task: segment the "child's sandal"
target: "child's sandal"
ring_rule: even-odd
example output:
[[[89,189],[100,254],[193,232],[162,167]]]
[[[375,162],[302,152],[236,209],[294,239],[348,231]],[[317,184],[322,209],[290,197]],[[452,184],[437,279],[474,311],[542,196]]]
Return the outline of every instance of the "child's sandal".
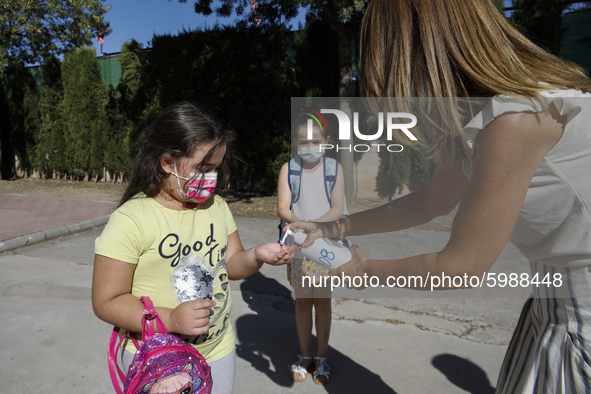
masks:
[[[323,385],[329,382],[330,378],[330,368],[327,364],[326,361],[328,357],[314,357],[316,366],[315,372],[314,370],[313,375],[313,380],[315,384]]]
[[[303,366],[304,362],[308,360],[311,361],[312,357],[297,356],[299,357],[298,361],[290,366],[290,376],[293,381],[298,382],[303,382],[306,378],[308,373],[308,369],[311,367],[312,363],[308,362],[308,366],[306,367]]]

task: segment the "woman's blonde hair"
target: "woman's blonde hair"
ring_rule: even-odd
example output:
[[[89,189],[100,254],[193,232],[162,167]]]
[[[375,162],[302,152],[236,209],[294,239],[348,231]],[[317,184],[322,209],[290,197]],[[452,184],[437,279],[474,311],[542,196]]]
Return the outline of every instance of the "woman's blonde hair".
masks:
[[[446,98],[510,96],[539,97],[541,91],[559,89],[576,89],[591,92],[591,82],[583,70],[575,64],[557,57],[543,50],[524,37],[496,8],[490,0],[373,0],[366,11],[361,28],[361,73],[360,78],[363,95],[369,97],[439,97]],[[432,137],[433,156],[444,162],[452,160],[465,142],[461,127],[446,131],[444,127]],[[446,123],[458,125],[466,120],[457,118]]]

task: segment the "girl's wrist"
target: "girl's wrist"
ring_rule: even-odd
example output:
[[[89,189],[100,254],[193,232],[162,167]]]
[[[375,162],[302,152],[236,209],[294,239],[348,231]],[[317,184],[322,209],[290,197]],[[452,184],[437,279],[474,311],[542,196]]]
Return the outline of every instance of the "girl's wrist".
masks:
[[[172,333],[176,332],[176,327],[173,327],[174,323],[173,323],[171,318],[172,316],[172,309],[164,307],[157,307],[155,309],[157,313],[165,327],[165,328],[168,333]]]
[[[252,254],[252,258],[259,268],[264,264],[264,259],[257,253],[260,246],[260,245],[249,250]]]

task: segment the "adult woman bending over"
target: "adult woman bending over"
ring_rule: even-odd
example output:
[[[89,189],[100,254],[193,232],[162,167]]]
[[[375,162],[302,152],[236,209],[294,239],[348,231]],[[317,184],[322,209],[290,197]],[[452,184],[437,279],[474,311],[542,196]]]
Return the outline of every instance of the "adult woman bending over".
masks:
[[[448,243],[440,252],[387,261],[372,260],[354,246],[354,260],[329,273],[336,275],[376,275],[384,282],[388,276],[436,274],[482,276],[496,261],[509,239],[530,262],[532,273],[542,278],[559,274],[562,279],[560,298],[555,286],[538,286],[526,303],[504,360],[497,386],[497,393],[564,393],[589,392],[591,384],[591,176],[591,82],[581,69],[540,49],[518,32],[498,11],[490,0],[373,0],[367,9],[362,26],[361,49],[362,90],[367,97],[490,98],[476,115],[465,116],[466,111],[451,112],[451,121],[439,124],[432,132],[432,149],[439,167],[427,187],[377,208],[324,224],[314,223],[292,224],[309,232],[308,243],[321,236],[341,239],[347,236],[394,231],[416,226],[448,213],[459,203]]]

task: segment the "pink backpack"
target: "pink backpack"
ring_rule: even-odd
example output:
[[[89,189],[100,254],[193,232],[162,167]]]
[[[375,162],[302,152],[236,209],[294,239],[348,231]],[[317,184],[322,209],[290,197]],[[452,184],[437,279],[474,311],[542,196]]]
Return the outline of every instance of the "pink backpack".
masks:
[[[185,394],[210,394],[212,389],[212,381],[210,367],[200,353],[193,347],[174,335],[167,334],[164,325],[155,311],[151,300],[147,297],[141,297],[145,308],[142,323],[142,342],[140,346],[131,333],[131,338],[138,349],[129,368],[127,377],[117,363],[117,355],[125,336],[121,338],[117,344],[120,328],[114,327],[109,346],[108,360],[111,379],[117,394],[157,394],[162,393]],[[158,334],[154,332],[153,320],[157,321]],[[119,379],[124,383],[124,391],[121,391]]]

